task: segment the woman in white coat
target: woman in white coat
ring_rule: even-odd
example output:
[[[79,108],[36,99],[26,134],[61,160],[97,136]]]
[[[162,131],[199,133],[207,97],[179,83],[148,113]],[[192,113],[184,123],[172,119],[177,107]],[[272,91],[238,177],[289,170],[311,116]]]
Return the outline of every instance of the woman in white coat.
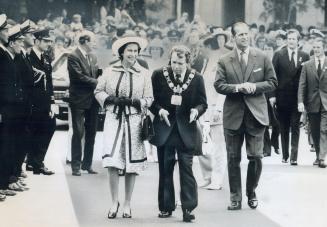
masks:
[[[142,38],[134,36],[125,36],[115,41],[112,46],[113,52],[119,56],[120,60],[104,70],[103,75],[99,80],[97,87],[95,91],[95,96],[100,105],[106,109],[106,113],[103,136],[104,145],[103,150],[103,167],[108,168],[109,176],[109,182],[112,200],[112,204],[107,217],[111,219],[116,217],[120,204],[118,200],[119,178],[119,171],[125,172],[125,200],[123,206],[123,218],[131,218],[131,207],[130,203],[135,182],[136,175],[145,168],[146,154],[143,142],[140,137],[141,131],[141,122],[146,110],[151,104],[153,99],[151,81],[151,77],[148,70],[139,65],[136,59],[141,50],[145,48],[147,44],[146,40]]]
[[[204,73],[204,79],[207,96],[208,108],[205,114],[200,118],[203,128],[203,138],[205,142],[209,139],[208,138],[212,139],[212,147],[203,146],[203,153],[205,154],[199,157],[200,168],[202,173],[203,179],[202,183],[198,186],[210,190],[221,190],[227,164],[227,157],[224,143],[224,139],[222,121],[222,112],[225,96],[217,93],[215,90],[213,85],[215,81],[217,65],[218,61],[222,56],[230,51],[225,45],[229,40],[229,34],[220,28],[218,28],[213,35],[213,43],[216,48],[212,48],[211,55],[210,55],[207,69]]]

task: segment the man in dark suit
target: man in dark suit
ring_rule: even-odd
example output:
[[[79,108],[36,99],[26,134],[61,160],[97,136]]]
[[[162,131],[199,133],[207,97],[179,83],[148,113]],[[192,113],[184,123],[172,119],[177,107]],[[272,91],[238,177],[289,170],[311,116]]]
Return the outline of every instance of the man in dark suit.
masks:
[[[16,79],[16,67],[14,63],[14,55],[7,48],[9,44],[9,34],[7,24],[7,19],[6,15],[2,14],[0,16],[0,90],[0,201],[5,200],[6,196],[12,196],[17,194],[13,190],[18,190],[19,188],[11,178],[13,174],[15,151],[15,131],[14,125],[16,127],[15,120],[12,116],[15,112],[11,112],[18,106],[14,104],[16,100],[15,92],[17,91],[14,86]],[[11,39],[11,46],[15,45]]]
[[[190,61],[190,52],[188,48],[184,46],[176,46],[172,49],[170,61],[170,66],[154,71],[152,78],[154,101],[150,109],[155,116],[153,124],[154,124],[155,135],[151,143],[157,146],[159,166],[159,184],[158,199],[160,212],[158,217],[163,218],[170,217],[175,209],[175,200],[173,178],[173,174],[175,162],[175,156],[177,152],[180,173],[181,199],[183,214],[183,221],[189,222],[195,218],[191,211],[198,205],[197,184],[192,171],[192,165],[193,155],[200,155],[202,152],[202,135],[197,123],[197,119],[207,110],[207,104],[204,83],[202,76],[194,70],[188,69],[187,66]]]
[[[34,84],[32,92],[32,111],[29,126],[31,137],[31,151],[28,162],[33,168],[33,173],[37,174],[51,175],[55,173],[47,169],[44,164],[44,160],[50,143],[55,130],[55,126],[56,124],[54,116],[55,112],[57,112],[54,100],[52,77],[52,69],[50,60],[44,53],[49,47],[52,44],[53,40],[49,33],[50,29],[43,29],[45,30],[40,30],[34,33],[35,39],[36,37],[35,43],[29,55],[29,60],[34,72]]]
[[[287,32],[287,47],[276,52],[273,57],[273,63],[278,81],[278,86],[275,92],[270,95],[270,102],[272,106],[276,105],[278,115],[280,124],[281,141],[283,158],[283,163],[287,163],[289,156],[289,139],[290,127],[291,129],[291,150],[290,165],[297,165],[298,149],[300,130],[300,120],[301,114],[297,108],[297,96],[299,80],[300,75],[303,63],[304,62],[309,60],[309,55],[302,51],[298,50],[298,43],[300,36],[297,30],[292,29]]]
[[[237,210],[241,209],[242,202],[241,177],[240,165],[241,159],[241,150],[245,136],[247,156],[249,161],[247,172],[246,193],[248,200],[248,205],[254,210],[258,205],[258,201],[256,196],[255,189],[257,188],[262,169],[263,141],[265,128],[269,123],[267,104],[265,93],[273,91],[277,85],[277,82],[271,61],[265,54],[258,50],[249,47],[249,26],[241,21],[232,25],[232,34],[235,40],[236,46],[234,50],[224,56],[219,60],[216,78],[214,85],[217,92],[226,95],[223,113],[223,123],[227,154],[231,204],[228,206],[228,210]]]
[[[31,112],[32,104],[32,94],[34,83],[34,76],[33,69],[27,54],[26,48],[26,40],[30,41],[28,47],[33,48],[35,36],[31,33],[32,31],[31,25],[29,19],[20,26],[21,30],[20,33],[22,36],[20,37],[21,41],[21,53],[16,55],[14,60],[17,67],[19,77],[21,85],[22,93],[21,112],[20,110],[19,122],[21,129],[19,132],[20,143],[18,144],[19,148],[19,154],[17,155],[16,172],[17,176],[27,177],[27,175],[23,172],[22,167],[24,161],[27,154],[31,148],[31,139],[28,127]],[[28,36],[34,37],[29,40]]]
[[[79,44],[77,48],[68,56],[68,69],[70,81],[70,89],[69,87],[70,97],[69,101],[72,115],[73,136],[72,134],[72,157],[71,161],[72,173],[75,177],[81,175],[80,169],[87,171],[90,174],[97,174],[92,168],[93,153],[97,124],[98,104],[94,96],[94,90],[97,84],[97,78],[99,75],[100,70],[98,70],[96,57],[91,53],[95,46],[95,38],[93,32],[85,31],[80,35],[78,40]],[[82,163],[81,164],[82,150],[82,140],[84,133],[85,130],[85,135],[84,154]]]
[[[23,152],[21,150],[21,143],[17,143],[17,141],[21,141],[25,135],[24,132],[26,110],[25,107],[25,92],[22,79],[22,75],[20,74],[17,59],[20,55],[22,42],[20,29],[20,25],[16,25],[8,29],[9,36],[8,41],[5,45],[7,51],[7,57],[3,66],[2,64],[3,69],[0,80],[1,90],[0,95],[2,114],[2,126],[1,135],[2,137],[1,148],[6,154],[6,171],[9,171],[10,176],[8,188],[17,191],[22,191],[27,188],[23,187],[19,178],[21,175],[21,167],[24,156]]]
[[[312,133],[316,154],[316,161],[312,164],[317,165],[321,168],[326,168],[325,160],[327,152],[327,77],[326,73],[327,67],[327,60],[324,53],[324,43],[322,38],[316,38],[313,44],[314,58],[304,64],[300,78],[298,94],[298,111],[303,113],[305,108],[308,115],[310,128]]]

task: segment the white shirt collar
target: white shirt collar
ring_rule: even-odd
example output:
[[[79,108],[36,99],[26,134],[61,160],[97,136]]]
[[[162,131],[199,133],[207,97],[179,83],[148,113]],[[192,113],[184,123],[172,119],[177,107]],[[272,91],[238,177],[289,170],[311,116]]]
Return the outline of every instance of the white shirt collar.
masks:
[[[27,53],[25,49],[23,48],[21,48],[21,50],[24,56],[26,57]]]
[[[238,56],[238,58],[241,62],[241,52],[244,52],[245,53],[244,56],[246,64],[248,63],[248,58],[250,50],[250,48],[248,47],[243,51],[236,47],[236,49]]]
[[[287,50],[288,50],[289,59],[291,59],[292,53],[293,51],[294,53],[294,55],[297,56],[298,50],[296,47],[294,50],[291,50],[288,46]]]
[[[320,60],[321,67],[322,67],[325,61],[325,57],[326,58],[324,54],[323,56],[319,58],[315,57],[315,64],[318,69],[318,66],[319,62],[318,61]]]
[[[296,48],[293,50],[290,49],[290,48],[286,48],[288,49],[288,54],[290,62],[292,59],[291,60],[292,56],[292,52],[294,52],[294,59],[295,67],[297,67],[298,52],[298,49]]]
[[[32,48],[35,53],[40,60],[41,60],[41,57],[42,53],[35,47]]]
[[[181,73],[181,81],[183,82],[186,74],[187,68]],[[176,79],[176,75],[177,74],[173,73],[174,75],[175,80]]]

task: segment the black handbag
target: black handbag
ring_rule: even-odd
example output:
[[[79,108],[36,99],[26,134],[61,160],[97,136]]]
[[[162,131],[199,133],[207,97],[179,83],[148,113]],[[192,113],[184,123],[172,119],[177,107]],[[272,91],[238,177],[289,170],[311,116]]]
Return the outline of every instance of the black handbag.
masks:
[[[145,114],[144,118],[142,122],[141,135],[141,140],[143,141],[147,140],[151,140],[151,139],[155,134],[153,124],[150,116],[146,114]]]

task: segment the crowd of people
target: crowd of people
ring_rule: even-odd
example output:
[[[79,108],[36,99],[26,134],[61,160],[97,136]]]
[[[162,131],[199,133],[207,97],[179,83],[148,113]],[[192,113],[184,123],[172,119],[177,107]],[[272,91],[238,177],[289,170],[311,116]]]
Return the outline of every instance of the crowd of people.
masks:
[[[92,165],[97,124],[97,117],[100,107],[105,111],[103,150],[103,167],[108,168],[112,205],[108,214],[109,219],[116,218],[119,207],[119,176],[125,176],[125,197],[123,205],[123,218],[132,218],[131,202],[136,176],[146,168],[146,160],[150,158],[159,161],[159,188],[158,192],[159,218],[167,218],[171,216],[176,204],[173,176],[174,166],[178,162],[180,173],[180,200],[183,212],[183,221],[190,222],[195,219],[193,211],[198,205],[197,186],[192,169],[193,156],[198,156],[203,178],[199,187],[212,190],[221,190],[226,168],[228,172],[231,200],[228,210],[240,210],[242,205],[241,175],[240,171],[241,149],[245,137],[248,166],[246,192],[249,207],[254,209],[259,205],[256,192],[262,169],[262,158],[270,156],[272,146],[276,154],[280,154],[279,141],[281,141],[282,162],[297,166],[299,138],[301,122],[308,122],[308,140],[316,154],[313,164],[325,169],[325,158],[327,149],[326,114],[327,104],[325,74],[327,61],[325,57],[325,35],[315,27],[310,27],[307,33],[298,25],[272,25],[266,30],[263,25],[236,23],[226,28],[206,25],[197,14],[191,22],[185,12],[179,20],[170,20],[165,24],[136,23],[125,10],[116,10],[114,16],[108,16],[105,9],[101,8],[101,19],[85,29],[80,15],[74,15],[71,20],[64,15],[49,19],[40,20],[36,24],[29,20],[19,24],[8,19],[5,14],[0,15],[0,125],[0,200],[4,201],[7,197],[28,189],[25,179],[27,175],[22,167],[26,160],[26,170],[38,174],[51,175],[55,173],[45,166],[44,160],[55,129],[55,115],[58,111],[54,103],[53,81],[55,73],[67,80],[72,133],[71,146],[71,167],[73,176],[82,176],[81,169],[89,174],[97,174]],[[154,135],[146,139],[152,144],[145,150],[145,141],[140,136],[144,119],[151,111]],[[61,62],[63,53],[69,57]],[[225,141],[226,149],[221,145]]]

